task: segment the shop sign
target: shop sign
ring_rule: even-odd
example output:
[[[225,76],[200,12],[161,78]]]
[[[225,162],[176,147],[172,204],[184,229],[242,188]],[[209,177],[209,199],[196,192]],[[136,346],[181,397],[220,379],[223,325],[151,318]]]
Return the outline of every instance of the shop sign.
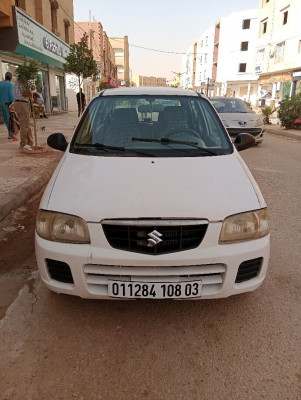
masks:
[[[292,75],[293,78],[301,78],[301,71],[294,71]]]
[[[57,55],[61,57],[65,58],[68,56],[68,52],[66,48],[65,49],[52,39],[46,36],[43,38],[43,42],[44,48]]]
[[[69,53],[69,46],[55,36],[41,25],[32,19],[16,7],[16,16],[18,36],[19,45],[16,52],[26,55],[31,56],[34,54],[36,59],[51,64],[65,64],[65,59]]]

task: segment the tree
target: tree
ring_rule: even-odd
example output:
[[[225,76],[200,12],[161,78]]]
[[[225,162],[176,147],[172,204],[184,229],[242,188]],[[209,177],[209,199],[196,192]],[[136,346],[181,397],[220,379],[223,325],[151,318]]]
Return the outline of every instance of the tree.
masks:
[[[25,64],[21,65],[16,69],[17,81],[20,82],[23,87],[23,95],[29,98],[31,106],[32,112],[33,121],[34,129],[34,145],[36,149],[38,147],[37,142],[37,131],[35,115],[33,103],[33,95],[32,91],[37,89],[41,84],[39,73],[38,74],[40,65],[37,61],[33,60]]]
[[[97,66],[96,62],[93,57],[93,52],[88,46],[88,36],[85,32],[79,43],[73,44],[70,45],[70,52],[66,59],[66,63],[64,64],[64,68],[66,72],[76,74],[78,78],[78,85],[80,90],[83,80],[84,79],[90,77],[97,74]],[[80,113],[82,113],[82,101],[80,95]]]
[[[287,98],[286,98],[280,102],[280,107],[278,111],[278,116],[281,122],[281,125],[288,129],[296,128],[296,125],[294,123],[295,119],[300,118],[301,114],[301,93],[299,93],[292,96],[291,99]]]

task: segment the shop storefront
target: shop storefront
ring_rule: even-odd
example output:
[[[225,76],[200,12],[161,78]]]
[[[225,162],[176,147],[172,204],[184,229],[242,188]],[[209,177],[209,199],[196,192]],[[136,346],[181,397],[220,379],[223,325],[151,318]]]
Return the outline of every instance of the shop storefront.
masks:
[[[292,74],[292,95],[301,93],[301,70],[297,70],[299,71],[294,71]]]
[[[267,98],[265,96],[269,95],[269,102],[278,106],[280,101],[285,98],[291,96],[292,86],[292,73],[291,69],[286,71],[282,71],[276,72],[272,74],[261,74],[259,79],[258,96],[259,100]]]
[[[65,59],[69,52],[69,46],[22,11],[14,6],[14,23],[12,28],[1,28],[1,36],[7,39],[0,41],[0,58],[1,66],[0,71],[3,79],[6,72],[9,71],[13,73],[13,82],[16,76],[15,72],[17,67],[26,61],[37,60],[40,64],[40,68],[39,72],[41,85],[46,107],[46,112],[51,113],[55,111],[64,111],[68,109],[68,102],[66,97],[65,84],[65,74],[63,66],[65,62]]]

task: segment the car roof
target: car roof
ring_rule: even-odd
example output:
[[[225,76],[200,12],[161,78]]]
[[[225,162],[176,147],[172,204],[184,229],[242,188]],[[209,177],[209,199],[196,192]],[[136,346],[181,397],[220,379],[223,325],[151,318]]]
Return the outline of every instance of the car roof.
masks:
[[[243,101],[243,100],[237,97],[233,97],[217,96],[216,96],[209,97],[209,100],[223,100],[228,101],[235,100],[244,102]]]
[[[202,96],[195,91],[184,89],[175,88],[167,87],[126,87],[124,88],[120,88],[108,89],[99,93],[97,96],[122,96],[126,95],[127,96],[131,95],[135,96],[148,95],[173,96],[191,96],[195,97]]]

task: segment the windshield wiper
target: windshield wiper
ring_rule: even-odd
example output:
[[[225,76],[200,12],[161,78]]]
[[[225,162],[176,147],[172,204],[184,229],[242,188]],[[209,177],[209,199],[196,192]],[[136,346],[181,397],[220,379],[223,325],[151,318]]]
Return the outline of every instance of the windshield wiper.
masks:
[[[73,145],[83,147],[92,147],[100,150],[104,150],[108,149],[113,150],[125,151],[126,150],[124,147],[120,147],[107,145],[100,143],[92,143],[88,144],[84,143],[76,143]]]
[[[156,155],[152,154],[150,154],[135,150],[136,149],[127,149],[123,147],[122,147],[107,145],[100,143],[87,144],[75,143],[75,145],[77,145],[81,147],[92,147],[97,149],[98,150],[105,150],[103,151],[110,150],[115,150],[125,152],[132,152],[138,154],[144,155],[150,157],[156,157]]]
[[[164,138],[164,137],[159,139],[145,138],[137,138],[133,137],[132,139],[133,141],[150,142],[156,142],[164,144],[182,144],[194,147],[195,148],[204,152],[209,153],[207,154],[217,155],[218,153],[216,152],[203,147],[199,146],[197,142],[186,141],[172,140],[174,139]]]

